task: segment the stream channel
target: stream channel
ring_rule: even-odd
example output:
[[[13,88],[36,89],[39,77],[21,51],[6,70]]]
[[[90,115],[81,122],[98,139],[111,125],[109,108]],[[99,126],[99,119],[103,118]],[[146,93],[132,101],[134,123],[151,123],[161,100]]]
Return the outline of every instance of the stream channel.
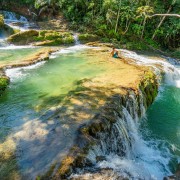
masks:
[[[68,136],[62,138],[64,134],[69,133],[75,133],[76,125],[71,123],[70,127],[73,128],[68,132],[67,125],[69,122],[46,121],[47,118],[53,114],[62,96],[66,94],[71,90],[76,87],[76,82],[81,79],[94,77],[104,71],[106,67],[96,68],[96,64],[92,63],[94,60],[91,56],[87,57],[85,52],[87,47],[79,45],[73,47],[61,50],[51,56],[51,59],[47,62],[41,62],[31,66],[11,69],[6,70],[6,75],[10,77],[11,81],[9,88],[0,99],[0,137],[1,147],[0,152],[5,154],[9,159],[0,170],[0,177],[11,175],[16,176],[17,171],[24,176],[30,176],[34,178],[38,174],[40,174],[48,169],[53,162],[61,157],[73,143],[73,139],[69,139]],[[135,153],[142,157],[136,161],[127,159],[119,160],[115,157],[110,157],[111,161],[101,164],[102,168],[109,167],[113,168],[116,164],[121,169],[126,169],[128,167],[133,176],[137,177],[146,175],[147,173],[141,171],[142,168],[147,169],[153,179],[161,179],[164,175],[169,175],[174,171],[177,164],[180,160],[180,111],[180,94],[178,74],[178,67],[176,64],[176,74],[174,71],[166,72],[167,79],[165,78],[160,87],[158,96],[153,104],[148,110],[145,117],[141,120],[137,128],[139,137],[138,148]],[[18,49],[10,47],[10,49],[0,49],[0,62],[5,61],[9,62],[16,57],[36,51],[36,48],[27,48]],[[123,55],[128,57],[131,55],[138,63],[143,63],[139,61],[143,57],[148,63],[149,58],[138,55],[134,58],[135,53],[130,51],[125,50]],[[162,61],[165,67],[166,64],[170,68],[175,68],[175,66],[167,62]],[[64,142],[59,142],[59,139],[64,139]],[[157,61],[153,59],[151,63]],[[60,147],[61,153],[58,152]]]
[[[46,172],[55,161],[62,158],[73,143],[74,139],[67,135],[76,133],[77,122],[67,122],[62,119],[61,121],[46,121],[55,111],[62,97],[75,88],[78,81],[87,78],[92,78],[104,72],[106,67],[97,68],[94,58],[86,55],[88,47],[80,45],[77,45],[72,47],[63,49],[51,55],[50,60],[46,62],[40,62],[34,65],[19,68],[7,69],[5,74],[10,77],[11,82],[9,87],[6,91],[0,98],[0,179],[33,179],[39,174]],[[101,162],[98,167],[107,168],[111,168],[115,171],[119,171],[126,176],[133,177],[132,179],[161,179],[165,176],[170,175],[174,172],[177,165],[180,161],[180,76],[179,72],[180,68],[179,63],[170,58],[165,57],[161,60],[143,55],[138,55],[134,52],[122,50],[123,56],[134,59],[134,63],[141,65],[153,66],[155,71],[158,75],[158,69],[155,64],[161,64],[165,73],[165,77],[161,82],[158,95],[155,101],[149,108],[145,115],[134,128],[136,128],[137,133],[133,135],[138,137],[138,141],[134,150],[133,160],[125,158],[121,159],[114,155],[109,156],[106,161]],[[0,63],[8,63],[21,58],[38,50],[33,47],[19,47],[9,46],[0,48]],[[58,152],[61,148],[61,153]]]

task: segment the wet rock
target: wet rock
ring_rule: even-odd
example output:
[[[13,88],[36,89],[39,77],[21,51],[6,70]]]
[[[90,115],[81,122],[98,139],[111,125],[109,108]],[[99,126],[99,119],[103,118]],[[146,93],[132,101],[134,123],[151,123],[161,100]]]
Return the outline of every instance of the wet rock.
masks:
[[[164,177],[164,179],[162,180],[180,180],[180,164],[178,164],[177,169],[174,175],[168,176],[169,177]]]
[[[34,30],[30,30],[28,31],[20,32],[13,35],[8,38],[7,41],[10,43],[18,45],[26,45],[32,42],[33,42],[35,36],[36,37],[37,37],[39,33],[37,32],[39,31]]]
[[[104,156],[96,156],[96,161],[97,163],[101,161],[105,161],[106,159],[106,157]]]

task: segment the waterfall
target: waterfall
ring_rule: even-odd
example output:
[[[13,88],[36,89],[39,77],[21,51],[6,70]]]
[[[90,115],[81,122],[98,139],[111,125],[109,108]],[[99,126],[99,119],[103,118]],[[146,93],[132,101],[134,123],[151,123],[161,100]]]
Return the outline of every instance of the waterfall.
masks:
[[[14,22],[23,22],[27,23],[28,21],[26,18],[20,15],[14,14],[16,13],[6,11],[2,11],[2,13],[4,16],[5,23]]]
[[[78,38],[78,34],[74,34],[73,36],[75,41],[75,45],[79,45],[80,43],[79,39]]]
[[[97,134],[97,138],[101,142],[91,147],[86,158],[94,165],[90,167],[85,167],[82,169],[76,169],[76,173],[71,176],[72,179],[80,178],[80,179],[93,177],[92,174],[104,169],[113,171],[113,174],[116,174],[117,178],[122,177],[130,179],[155,179],[160,180],[166,175],[171,174],[170,170],[168,166],[171,156],[170,152],[166,149],[163,153],[158,149],[159,142],[150,142],[143,140],[139,131],[139,126],[138,115],[138,111],[141,110],[141,116],[145,113],[145,108],[142,102],[144,102],[143,97],[140,91],[140,107],[138,107],[137,96],[134,94],[132,92],[126,100],[126,104],[122,105],[122,110],[117,118],[115,123],[110,128],[110,125],[106,123],[107,129],[105,132]],[[103,180],[104,175],[99,175]],[[97,160],[99,156],[103,160]],[[107,170],[107,175],[109,172]],[[106,170],[104,173],[106,174]]]
[[[139,129],[140,124],[139,117],[144,116],[144,120],[146,118],[145,113],[146,110],[144,102],[146,101],[143,96],[143,94],[139,89],[139,99],[136,94],[131,93],[126,99],[124,104],[122,105],[122,109],[116,119],[116,122],[111,126],[106,124],[107,128],[104,132],[98,133],[96,138],[98,143],[92,146],[88,152],[87,158],[88,162],[90,161],[92,165],[78,169],[75,169],[74,174],[69,178],[76,179],[92,179],[96,177],[100,179],[106,178],[113,179],[123,178],[132,179],[137,179],[158,180],[162,179],[166,176],[171,175],[171,170],[169,166],[171,160],[176,158],[170,150],[170,145],[166,141],[149,138],[145,140],[142,136],[143,133]],[[157,76],[161,76],[164,72],[164,82],[160,81],[158,82],[167,84],[165,85],[175,86],[180,89],[180,67],[178,62],[171,58],[166,57],[158,58],[157,59],[148,57],[126,50],[122,50],[122,55],[127,58],[131,59],[133,64],[145,65],[151,68],[155,72]],[[142,119],[140,123],[144,123]]]
[[[24,31],[30,29],[37,29],[37,25],[34,23],[30,23],[27,19],[27,18],[21,15],[19,15],[13,12],[5,11],[0,11],[0,15],[1,13],[4,17],[4,20],[5,24],[15,29],[20,29],[18,30]]]

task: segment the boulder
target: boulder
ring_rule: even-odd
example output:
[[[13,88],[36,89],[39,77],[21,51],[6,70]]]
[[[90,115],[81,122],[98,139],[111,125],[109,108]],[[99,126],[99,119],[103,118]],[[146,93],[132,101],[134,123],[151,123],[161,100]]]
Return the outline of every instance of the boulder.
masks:
[[[8,42],[11,43],[18,45],[26,45],[30,43],[33,43],[33,45],[38,46],[53,46],[70,44],[74,43],[74,39],[71,33],[67,32],[62,32],[50,30],[44,30],[40,31],[32,30],[28,30],[30,31],[26,31],[18,33],[13,35],[8,38]]]
[[[20,32],[10,36],[7,40],[8,42],[13,44],[20,45],[26,45],[34,41],[34,37],[37,37],[39,34],[39,32],[35,30],[30,30],[28,31]]]

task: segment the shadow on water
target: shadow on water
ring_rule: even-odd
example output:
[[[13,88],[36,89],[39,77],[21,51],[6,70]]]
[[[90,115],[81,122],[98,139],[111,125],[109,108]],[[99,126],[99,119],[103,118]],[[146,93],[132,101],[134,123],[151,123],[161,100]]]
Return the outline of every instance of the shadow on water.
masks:
[[[67,154],[69,150],[73,145],[75,141],[76,136],[78,127],[92,118],[97,110],[97,107],[102,104],[107,97],[106,90],[107,92],[107,88],[103,88],[93,87],[93,91],[91,88],[86,88],[80,85],[83,81],[77,81],[77,87],[72,91],[70,91],[65,95],[45,97],[41,103],[41,107],[47,106],[51,106],[52,108],[48,109],[47,111],[37,118],[33,119],[20,120],[21,126],[14,132],[6,136],[6,140],[4,142],[9,144],[12,149],[9,149],[9,164],[5,165],[3,169],[1,164],[0,172],[0,178],[7,177],[16,177],[29,179],[34,178],[38,175],[45,173],[54,163],[59,163],[62,158]],[[53,108],[54,103],[59,106]],[[0,160],[4,165],[6,161],[4,159],[4,163],[0,158]]]
[[[37,175],[42,174],[48,170],[52,164],[56,162],[59,163],[63,156],[67,154],[70,148],[73,144],[76,137],[77,129],[81,124],[89,120],[93,116],[97,106],[101,103],[100,99],[102,100],[106,95],[106,91],[98,87],[93,90],[90,88],[85,88],[81,86],[82,81],[77,80],[79,79],[90,78],[96,75],[99,71],[92,67],[97,66],[89,64],[84,60],[70,56],[71,62],[67,61],[66,57],[61,57],[61,61],[49,61],[41,68],[37,70],[27,71],[26,77],[21,74],[20,78],[16,79],[11,82],[10,86],[0,99],[0,172],[0,179],[34,179]],[[94,72],[90,69],[95,69]]]

